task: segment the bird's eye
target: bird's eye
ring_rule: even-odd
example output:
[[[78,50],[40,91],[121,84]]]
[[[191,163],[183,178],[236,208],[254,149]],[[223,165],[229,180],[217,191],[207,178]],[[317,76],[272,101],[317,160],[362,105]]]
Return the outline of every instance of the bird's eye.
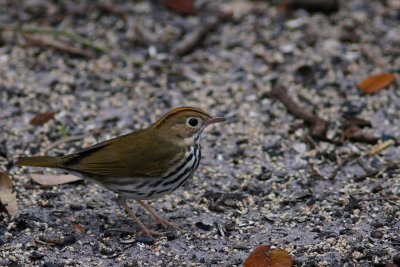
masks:
[[[189,126],[194,127],[198,126],[199,122],[200,121],[196,118],[189,118],[187,121],[187,123]]]

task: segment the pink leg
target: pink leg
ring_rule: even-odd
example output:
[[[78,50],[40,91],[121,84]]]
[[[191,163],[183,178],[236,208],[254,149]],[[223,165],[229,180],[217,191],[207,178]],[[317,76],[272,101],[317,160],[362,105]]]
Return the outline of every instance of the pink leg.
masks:
[[[134,213],[131,209],[127,204],[125,199],[119,196],[118,195],[117,201],[133,219],[137,224],[140,228],[142,232],[146,235],[150,237],[153,237],[153,235],[163,235],[163,233],[162,233],[148,229],[140,220]]]
[[[147,211],[151,214],[158,224],[160,224],[165,227],[182,228],[182,225],[176,223],[170,222],[167,220],[162,218],[152,207],[141,200],[137,200],[138,203]]]

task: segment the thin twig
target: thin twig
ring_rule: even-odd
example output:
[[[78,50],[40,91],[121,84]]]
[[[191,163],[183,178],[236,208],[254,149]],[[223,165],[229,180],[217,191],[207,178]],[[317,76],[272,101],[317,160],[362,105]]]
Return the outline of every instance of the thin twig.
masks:
[[[366,170],[366,173],[361,175],[355,176],[354,179],[355,182],[359,182],[364,180],[368,177],[374,176],[378,174],[387,170],[387,169],[398,168],[399,166],[399,164],[398,163],[390,162],[377,169],[373,169],[369,168],[369,170]]]
[[[51,28],[39,27],[27,27],[8,25],[4,24],[0,24],[0,31],[8,31],[29,34],[40,34],[53,36],[58,37],[62,36],[67,38],[75,42],[83,45],[94,50],[99,52],[108,53],[107,49],[97,45],[92,41],[77,34],[66,30],[60,30]]]
[[[352,153],[350,154],[338,164],[332,172],[328,177],[329,180],[333,180],[336,176],[337,174],[343,167],[356,158],[360,156],[360,154],[356,153]]]
[[[58,146],[61,144],[70,142],[82,140],[84,137],[84,135],[79,135],[77,136],[73,136],[61,139],[55,142],[46,148],[44,150],[42,153],[45,154],[49,151]]]
[[[46,46],[52,47],[59,50],[70,54],[82,56],[89,58],[93,58],[95,57],[95,53],[91,50],[83,49],[75,47],[52,38],[48,36],[40,36],[28,35],[24,34],[24,38],[29,42],[35,45]]]
[[[370,167],[366,161],[361,157],[359,158],[358,158],[357,162],[363,169],[366,173],[371,172],[375,171],[374,170],[374,169]]]
[[[369,201],[382,200],[386,201],[389,200],[390,202],[390,200],[394,201],[393,200],[397,201],[400,200],[400,197],[373,197],[371,198],[360,198],[356,200],[359,201]]]

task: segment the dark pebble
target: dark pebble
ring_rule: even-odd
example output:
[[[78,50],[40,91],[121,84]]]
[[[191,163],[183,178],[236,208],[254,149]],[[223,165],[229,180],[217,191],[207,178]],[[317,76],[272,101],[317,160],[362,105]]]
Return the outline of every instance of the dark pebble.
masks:
[[[29,257],[30,259],[34,261],[41,260],[43,259],[45,255],[37,252],[38,251],[33,251]]]
[[[208,224],[201,222],[196,222],[195,224],[197,228],[198,228],[205,231],[210,231],[213,227],[213,225]]]
[[[149,245],[153,245],[155,242],[154,238],[145,236],[140,236],[136,238],[136,242],[137,242]]]
[[[289,174],[285,171],[278,171],[274,173],[278,178],[284,178]]]
[[[229,222],[227,222],[224,226],[225,230],[228,231],[233,231],[235,229],[236,225],[237,224],[233,221]]]
[[[41,196],[46,199],[50,199],[58,197],[60,194],[61,196],[61,193],[46,191],[42,193]]]
[[[63,266],[63,265],[50,262],[46,262],[42,264],[41,267],[59,267]]]
[[[381,136],[382,141],[385,142],[383,141],[394,140],[395,142],[397,141],[395,137],[393,135],[383,134]]]
[[[123,264],[123,267],[138,267],[139,265],[137,261],[138,260],[133,259],[131,260],[130,261]]]
[[[76,237],[73,235],[69,235],[71,236],[67,236],[63,238],[63,245],[71,245],[75,243],[76,241]]]
[[[109,256],[114,254],[114,250],[110,249],[112,248],[106,247],[101,247],[100,250],[100,252],[102,255]]]
[[[21,231],[27,229],[25,228],[30,228],[30,226],[27,219],[25,218],[17,218],[15,222],[16,230],[20,230]]]
[[[320,1],[298,0],[291,0],[285,2],[287,11],[288,10],[303,9],[309,12],[319,12],[328,14],[333,13],[339,11],[340,5],[340,1],[338,0],[328,0]]]
[[[400,266],[400,253],[396,254],[393,258],[393,262],[398,265]]]
[[[365,104],[357,101],[358,102],[351,101],[347,100],[349,101],[344,102],[343,107],[344,110],[343,110],[346,115],[351,116],[355,116],[361,113],[363,110],[365,106]]]
[[[311,66],[307,65],[302,65],[304,66],[300,66],[295,72],[295,76],[296,80],[302,83],[307,84],[313,83],[315,81],[315,77],[313,68]]]
[[[374,186],[371,191],[373,193],[377,193],[381,191],[382,191],[383,188],[382,187],[379,183],[378,185]]]
[[[76,204],[71,204],[70,207],[70,209],[75,211],[82,210],[83,209],[82,205]]]
[[[105,237],[111,237],[112,235],[112,231],[106,230],[104,230],[103,235]]]
[[[170,241],[175,240],[177,237],[178,236],[174,233],[167,233],[167,240]]]
[[[0,246],[4,245],[5,243],[4,239],[0,238]]]
[[[382,231],[379,230],[375,230],[371,232],[371,237],[373,238],[380,239],[384,236],[383,235]]]
[[[268,171],[269,172],[264,172],[257,175],[256,178],[261,181],[265,181],[270,179],[272,174],[272,172]]]

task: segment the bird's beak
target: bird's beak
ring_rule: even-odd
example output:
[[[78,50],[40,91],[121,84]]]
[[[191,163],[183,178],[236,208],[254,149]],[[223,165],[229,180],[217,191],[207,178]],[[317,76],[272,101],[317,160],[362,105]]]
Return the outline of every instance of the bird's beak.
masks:
[[[212,117],[207,120],[205,125],[207,126],[208,125],[222,122],[226,121],[226,118],[222,117]]]

